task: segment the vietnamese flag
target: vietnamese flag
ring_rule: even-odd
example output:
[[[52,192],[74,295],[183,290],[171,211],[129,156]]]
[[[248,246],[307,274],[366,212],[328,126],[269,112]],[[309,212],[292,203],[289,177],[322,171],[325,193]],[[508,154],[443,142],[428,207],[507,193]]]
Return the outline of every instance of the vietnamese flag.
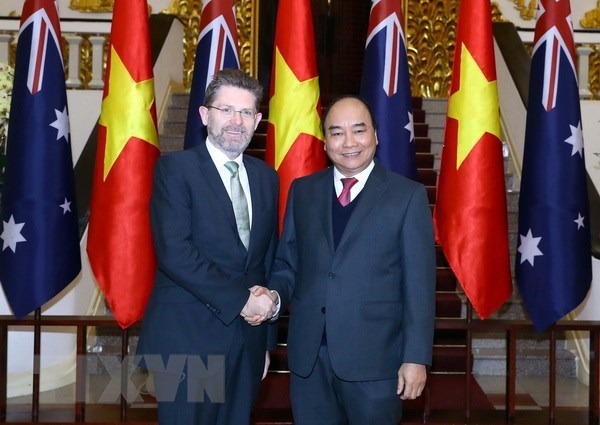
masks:
[[[97,154],[94,174],[87,249],[93,273],[116,319],[122,328],[126,328],[141,318],[152,288],[156,262],[152,241],[148,208],[151,190],[153,168],[159,154],[154,88],[148,21],[147,0],[115,0],[106,72],[104,94],[99,122]]]
[[[512,285],[509,261],[507,214],[497,88],[490,4],[489,0],[463,0],[460,7],[444,142],[434,215],[436,238],[441,245],[448,261],[478,315],[484,319],[505,302],[512,292]]]
[[[327,166],[327,159],[324,149],[322,132],[320,128],[321,110],[315,51],[314,34],[311,9],[309,0],[280,0],[278,8],[270,91],[269,118],[267,134],[266,161],[278,171],[280,179],[279,214],[281,231],[289,187],[294,179],[317,171]]]

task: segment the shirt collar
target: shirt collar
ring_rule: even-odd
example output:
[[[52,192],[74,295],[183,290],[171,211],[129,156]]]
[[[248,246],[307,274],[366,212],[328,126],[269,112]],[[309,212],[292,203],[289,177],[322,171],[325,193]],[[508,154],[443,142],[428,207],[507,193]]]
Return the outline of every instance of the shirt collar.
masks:
[[[243,154],[240,154],[237,158],[231,159],[220,150],[211,143],[207,137],[206,142],[206,146],[209,154],[213,162],[217,165],[224,165],[226,162],[233,161],[237,162],[239,164],[240,168],[243,167]]]
[[[370,164],[362,171],[352,177],[356,178],[359,182],[365,182],[368,178],[372,171],[375,165],[374,161],[372,160]],[[342,178],[346,178],[334,165],[334,181],[338,181]]]

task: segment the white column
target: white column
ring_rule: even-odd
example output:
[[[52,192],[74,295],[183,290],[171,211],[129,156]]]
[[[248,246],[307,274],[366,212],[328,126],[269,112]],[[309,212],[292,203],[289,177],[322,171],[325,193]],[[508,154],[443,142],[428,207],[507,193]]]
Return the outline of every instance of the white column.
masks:
[[[106,36],[90,36],[89,40],[92,45],[92,79],[88,85],[90,89],[101,89],[104,87],[103,76],[103,52],[104,44],[106,40]]]
[[[12,34],[0,34],[0,62],[3,62],[8,64],[9,60],[10,44],[12,38]]]
[[[585,46],[581,46],[576,48],[578,56],[578,69],[579,91],[579,95],[581,99],[588,99],[592,97],[592,93],[589,89],[589,57],[592,52],[592,48]]]
[[[68,77],[66,83],[67,88],[79,88],[83,85],[79,77],[80,69],[80,48],[82,37],[76,34],[69,34],[64,36],[68,44],[69,58],[69,66]]]

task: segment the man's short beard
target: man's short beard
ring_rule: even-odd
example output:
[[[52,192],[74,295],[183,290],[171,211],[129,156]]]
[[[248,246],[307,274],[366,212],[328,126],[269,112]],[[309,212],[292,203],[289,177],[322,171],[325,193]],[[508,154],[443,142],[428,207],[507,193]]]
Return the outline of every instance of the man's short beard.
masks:
[[[208,129],[209,136],[212,143],[222,151],[226,153],[235,154],[234,158],[242,154],[248,146],[252,138],[252,134],[248,134],[245,128],[242,130],[244,131],[243,136],[246,140],[243,144],[233,143],[229,143],[226,138],[223,134],[228,127],[224,127],[221,134],[216,134]]]

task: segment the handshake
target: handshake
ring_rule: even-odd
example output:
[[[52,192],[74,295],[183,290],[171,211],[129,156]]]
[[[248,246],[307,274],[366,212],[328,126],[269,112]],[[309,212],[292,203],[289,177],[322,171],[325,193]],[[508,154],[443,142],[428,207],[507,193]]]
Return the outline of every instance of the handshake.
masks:
[[[272,292],[265,287],[257,285],[250,288],[249,287],[250,295],[245,305],[240,314],[246,322],[253,326],[259,325],[263,322],[273,317],[277,310],[277,306],[279,299],[277,292]]]

